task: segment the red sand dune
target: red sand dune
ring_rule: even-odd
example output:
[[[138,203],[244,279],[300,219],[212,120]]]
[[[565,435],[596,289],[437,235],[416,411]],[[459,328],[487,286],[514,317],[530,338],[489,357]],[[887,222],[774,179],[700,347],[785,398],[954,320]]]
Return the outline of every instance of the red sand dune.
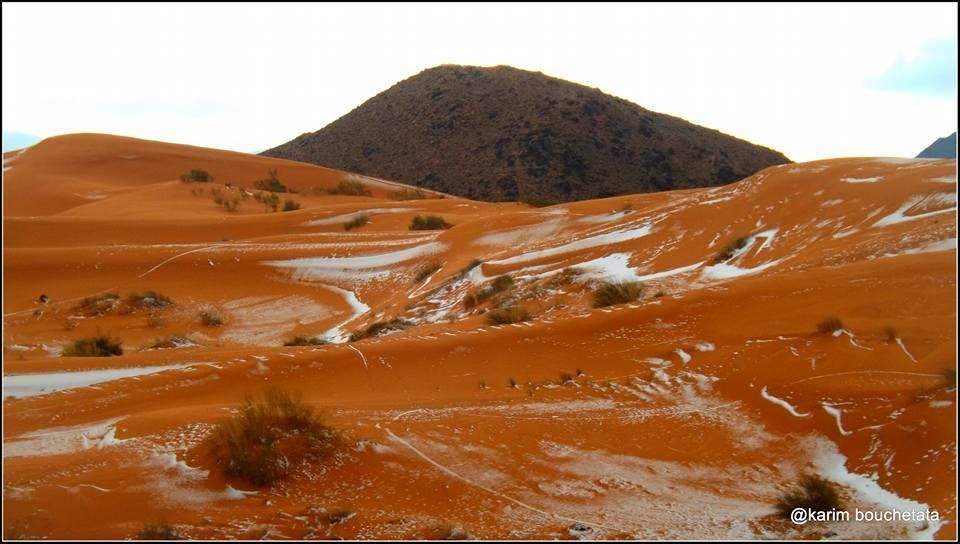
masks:
[[[442,538],[457,533],[482,538],[853,538],[956,537],[956,162],[952,160],[840,159],[771,168],[726,187],[621,197],[542,208],[445,198],[396,200],[400,185],[299,163],[214,150],[101,135],[57,137],[4,156],[4,535],[43,538],[123,539],[150,523],[165,521],[189,538]],[[300,392],[340,434],[340,447],[329,459],[299,466],[282,484],[260,489],[225,475],[205,455],[208,432],[249,394],[270,385]],[[775,515],[776,498],[804,472],[816,472],[839,484],[851,510],[938,511],[940,522],[836,522],[793,525]],[[212,202],[212,190],[235,199],[273,169],[303,208],[274,214],[251,198],[230,213]],[[83,298],[114,291],[122,296],[147,290],[159,291],[175,302],[150,319],[141,309],[78,317],[76,307]],[[522,305],[533,315],[527,323],[488,326],[491,301],[468,310],[463,300],[503,273],[513,277],[514,288],[493,297],[494,303]],[[61,345],[106,330],[124,342],[121,358],[60,357]],[[633,303],[593,309],[591,294],[603,279],[642,280],[648,291]],[[388,335],[343,343],[350,333],[397,317],[413,325]],[[408,231],[414,215],[439,214],[454,227],[440,231]],[[362,181],[373,196],[325,195],[344,178]],[[315,347],[282,347],[293,335],[320,336],[339,342]],[[174,349],[140,349],[168,335],[190,338],[192,345]],[[212,173],[215,183],[182,183],[179,175],[197,167]],[[196,316],[206,308],[224,316],[220,327],[205,327]],[[715,264],[717,255],[739,237],[747,237],[727,262]],[[818,332],[818,324],[834,316],[843,322],[836,334]],[[366,212],[370,224],[346,232],[342,223]],[[331,525],[328,511],[352,511],[348,520]],[[440,269],[416,281],[428,264]]]

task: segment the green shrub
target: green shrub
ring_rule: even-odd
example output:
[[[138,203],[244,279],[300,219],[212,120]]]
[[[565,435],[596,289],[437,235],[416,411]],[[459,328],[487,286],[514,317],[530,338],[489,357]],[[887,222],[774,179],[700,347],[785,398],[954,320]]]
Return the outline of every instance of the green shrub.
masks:
[[[291,192],[288,187],[283,184],[279,179],[277,175],[277,170],[269,170],[267,178],[255,181],[254,186],[255,188],[273,193],[282,193]]]
[[[327,191],[330,195],[359,196],[371,196],[370,190],[361,182],[354,180],[341,180],[336,187]]]
[[[300,396],[275,388],[266,391],[258,396],[248,396],[238,412],[216,426],[211,434],[209,446],[213,458],[227,475],[238,477],[256,486],[268,486],[287,477],[296,464],[308,458],[318,455],[332,445],[334,436],[330,429],[321,423],[311,407],[303,402]]]
[[[603,307],[631,302],[636,300],[642,296],[646,288],[641,282],[633,281],[631,282],[604,282],[600,284],[593,294],[593,306],[598,308]]]
[[[843,322],[837,317],[830,317],[825,319],[818,324],[818,331],[823,334],[832,334],[844,328]]]
[[[185,183],[196,182],[214,182],[214,177],[204,170],[198,169],[191,169],[187,174],[181,175],[180,180]]]
[[[311,337],[295,336],[284,343],[283,346],[312,346],[329,344],[329,341],[316,337]]]
[[[143,528],[134,536],[134,540],[179,540],[180,537],[175,527],[166,523],[159,523],[157,524],[145,524]]]
[[[509,307],[498,308],[491,311],[487,314],[487,322],[491,325],[500,325],[516,323],[526,321],[533,317],[523,306],[507,306]]]
[[[343,224],[345,231],[349,231],[363,226],[369,223],[369,216],[366,214],[362,214],[355,216],[352,220],[348,221]]]
[[[801,477],[800,481],[794,488],[781,494],[776,504],[776,508],[779,514],[786,518],[790,518],[791,512],[798,508],[809,509],[815,512],[826,512],[843,509],[843,504],[838,490],[833,483],[818,476],[809,474]]]
[[[301,208],[301,204],[298,202],[291,199],[287,199],[284,203],[282,210],[286,212],[287,211],[293,211],[297,210]]]
[[[413,218],[408,230],[440,230],[452,227],[441,217],[433,215],[422,216],[418,215]]]
[[[112,338],[109,334],[102,334],[98,333],[96,336],[78,339],[65,346],[63,352],[63,356],[74,357],[102,357],[119,356],[123,354],[123,350],[119,339]]]
[[[752,236],[741,236],[726,246],[722,252],[714,258],[714,264],[718,264],[726,261],[733,257],[736,252],[745,247],[749,242]]]

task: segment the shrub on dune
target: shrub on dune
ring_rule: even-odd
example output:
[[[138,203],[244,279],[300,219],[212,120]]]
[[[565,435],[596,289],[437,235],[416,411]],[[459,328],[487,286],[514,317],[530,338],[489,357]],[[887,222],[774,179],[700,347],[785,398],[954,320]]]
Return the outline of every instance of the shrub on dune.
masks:
[[[332,430],[323,424],[310,406],[303,402],[300,396],[276,388],[268,390],[257,396],[248,396],[238,412],[216,426],[211,435],[209,445],[213,458],[226,474],[240,478],[256,486],[268,486],[287,477],[297,463],[319,455],[332,446],[334,438]]]
[[[123,354],[123,350],[121,345],[121,341],[112,337],[108,334],[98,334],[96,336],[78,339],[65,346],[63,350],[63,356],[74,357],[102,357],[119,356]]]
[[[168,297],[156,291],[150,290],[144,292],[132,294],[127,296],[124,301],[125,306],[129,311],[133,311],[137,309],[157,309],[173,305],[173,301]]]
[[[219,326],[223,324],[223,317],[217,312],[213,310],[204,310],[198,316],[201,323],[205,326],[210,327],[214,327]]]
[[[282,193],[291,192],[287,186],[280,181],[277,175],[277,170],[268,170],[268,177],[257,181],[253,184],[255,188],[273,193]]]
[[[301,204],[297,201],[290,199],[286,199],[283,205],[282,211],[293,211],[301,209]]]
[[[424,265],[416,272],[415,283],[421,283],[441,268],[443,266],[439,263],[435,262],[431,262]]]
[[[378,322],[371,325],[363,331],[358,331],[351,334],[349,340],[352,342],[371,337],[381,336],[387,333],[406,329],[414,324],[404,319],[395,318],[390,321],[384,322]]]
[[[134,540],[179,540],[180,537],[175,527],[166,523],[160,523],[156,524],[148,523],[134,536]]]
[[[523,306],[506,306],[508,307],[498,308],[491,311],[487,314],[487,320],[489,325],[502,325],[522,322],[531,319],[532,315]]]
[[[107,293],[109,294],[99,295],[82,299],[74,309],[83,316],[90,317],[101,315],[111,310],[119,304],[120,300],[119,294],[113,293]]]
[[[738,251],[744,248],[749,243],[751,236],[741,236],[726,246],[723,251],[714,258],[713,264],[718,264],[726,261],[732,258],[736,253]]]
[[[313,346],[329,344],[329,341],[316,337],[295,336],[282,344],[287,347]]]
[[[843,509],[843,504],[838,490],[835,484],[816,475],[803,475],[795,487],[781,494],[776,504],[777,511],[782,517],[790,518],[791,512],[798,508],[809,509],[815,512],[826,512]]]
[[[641,282],[633,281],[631,282],[607,282],[601,283],[593,293],[593,306],[598,308],[603,307],[632,302],[644,295],[645,287]]]
[[[185,183],[196,182],[214,182],[214,177],[204,170],[200,169],[192,169],[188,172],[180,177],[181,181]]]
[[[837,331],[844,329],[843,322],[837,317],[830,317],[825,319],[818,324],[818,331],[823,334],[833,334]]]
[[[369,223],[369,216],[366,214],[361,214],[356,216],[352,219],[344,223],[344,230],[348,231],[364,226]]]
[[[361,182],[354,180],[341,180],[335,188],[329,189],[326,191],[332,195],[355,196],[371,196],[371,191]]]
[[[409,230],[441,230],[450,228],[452,225],[448,224],[442,217],[434,215],[428,215],[424,216],[418,215],[413,218],[409,227]]]

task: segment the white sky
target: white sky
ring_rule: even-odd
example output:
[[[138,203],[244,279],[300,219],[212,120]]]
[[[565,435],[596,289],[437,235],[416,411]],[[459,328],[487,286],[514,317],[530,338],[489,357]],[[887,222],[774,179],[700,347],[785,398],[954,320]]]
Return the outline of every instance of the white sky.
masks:
[[[513,65],[594,87],[644,106],[780,150],[795,161],[844,156],[914,156],[936,138],[956,131],[957,89],[942,96],[877,90],[869,85],[898,63],[917,59],[930,40],[957,38],[957,4],[654,5],[638,4],[433,5],[243,4],[40,5],[3,3],[2,10],[2,128],[44,136],[73,132],[102,132],[249,152],[263,150],[320,128],[402,79],[437,64]]]

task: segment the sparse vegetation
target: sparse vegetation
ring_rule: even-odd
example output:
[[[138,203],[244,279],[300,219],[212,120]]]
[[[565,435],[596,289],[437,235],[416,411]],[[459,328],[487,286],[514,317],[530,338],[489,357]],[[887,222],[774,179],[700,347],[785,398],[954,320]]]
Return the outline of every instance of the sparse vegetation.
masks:
[[[442,265],[436,262],[430,262],[420,267],[416,274],[415,279],[415,283],[419,283],[424,281],[433,274],[437,271],[441,269]]]
[[[172,349],[196,345],[193,341],[188,338],[181,336],[169,336],[154,340],[143,348],[144,350],[159,349]]]
[[[409,227],[409,230],[441,230],[450,228],[452,225],[448,224],[442,217],[434,215],[428,215],[424,216],[418,215],[413,218]]]
[[[515,305],[517,306],[509,306],[492,310],[487,315],[488,324],[493,325],[500,325],[516,323],[526,321],[533,317],[523,306]]]
[[[110,293],[85,298],[78,303],[74,310],[85,317],[92,317],[101,315],[111,310],[119,304],[120,300],[119,294],[115,293]]]
[[[284,193],[291,192],[287,186],[280,181],[277,174],[277,170],[268,170],[268,177],[254,182],[254,187],[260,190],[267,191],[273,193]]]
[[[404,188],[394,193],[394,199],[399,200],[421,200],[430,198],[429,194],[418,188],[413,189],[409,188]]]
[[[942,369],[940,373],[943,378],[944,382],[944,386],[948,389],[955,388],[957,383],[956,378],[956,367],[948,367],[943,369]]]
[[[818,325],[818,331],[823,334],[833,334],[837,331],[844,329],[843,322],[837,317],[830,317],[821,321]]]
[[[776,504],[776,509],[781,516],[789,518],[792,511],[798,508],[809,509],[816,512],[826,512],[843,509],[843,504],[837,487],[831,482],[816,475],[807,474],[801,477],[800,481],[794,488],[783,493]]]
[[[74,357],[102,357],[119,356],[123,354],[122,344],[120,340],[112,337],[108,334],[101,334],[98,332],[96,336],[83,338],[76,340],[71,343],[64,346],[63,352],[63,356]]]
[[[128,295],[124,300],[124,310],[132,312],[139,309],[152,310],[160,309],[174,304],[170,298],[156,291],[149,290],[142,292]]]
[[[341,180],[335,188],[326,190],[330,195],[356,196],[371,196],[371,191],[362,182],[355,180]]]
[[[733,257],[737,252],[747,246],[751,239],[751,236],[741,236],[726,246],[722,252],[715,257],[713,264],[718,264],[726,261]]]
[[[513,278],[509,275],[502,275],[495,278],[490,284],[483,287],[474,293],[467,294],[464,300],[464,306],[468,311],[485,302],[495,295],[509,290],[513,288],[515,284]]]
[[[366,338],[384,335],[386,333],[406,329],[414,324],[406,320],[396,318],[386,322],[378,322],[371,325],[363,331],[358,331],[351,334],[349,338],[350,342],[358,341]]]
[[[883,334],[885,340],[890,343],[895,342],[898,338],[897,330],[892,327],[888,327],[884,329]]]
[[[196,182],[214,182],[214,177],[204,170],[200,169],[192,169],[188,172],[180,177],[181,181],[185,183]]]
[[[290,199],[284,200],[282,211],[286,212],[287,211],[293,211],[301,209],[301,204],[297,201]]]
[[[205,310],[200,312],[199,317],[200,322],[205,326],[210,327],[214,327],[219,326],[223,324],[223,319],[222,315],[217,312],[213,310]]]
[[[602,282],[593,293],[593,306],[597,308],[626,303],[634,301],[641,297],[645,291],[645,287],[643,283],[635,281],[627,282]]]
[[[366,214],[360,214],[343,224],[345,232],[364,226],[369,223],[369,216]]]
[[[175,527],[167,523],[156,523],[158,524],[147,523],[134,537],[135,540],[179,540],[180,537]]]
[[[313,337],[295,336],[283,343],[284,346],[312,346],[329,344],[329,341],[323,339],[318,337]]]
[[[238,477],[256,486],[268,486],[287,477],[296,464],[303,460],[320,455],[332,445],[334,436],[332,430],[323,425],[310,406],[303,402],[300,396],[278,389],[270,389],[258,396],[248,396],[238,412],[216,426],[211,435],[209,446],[214,459],[228,475]]]
[[[560,381],[561,385],[564,385],[569,383],[573,383],[574,378],[572,374],[567,372],[561,372],[560,375]]]
[[[519,388],[518,387],[518,384],[514,378],[510,376],[509,381],[510,388],[515,389]]]

